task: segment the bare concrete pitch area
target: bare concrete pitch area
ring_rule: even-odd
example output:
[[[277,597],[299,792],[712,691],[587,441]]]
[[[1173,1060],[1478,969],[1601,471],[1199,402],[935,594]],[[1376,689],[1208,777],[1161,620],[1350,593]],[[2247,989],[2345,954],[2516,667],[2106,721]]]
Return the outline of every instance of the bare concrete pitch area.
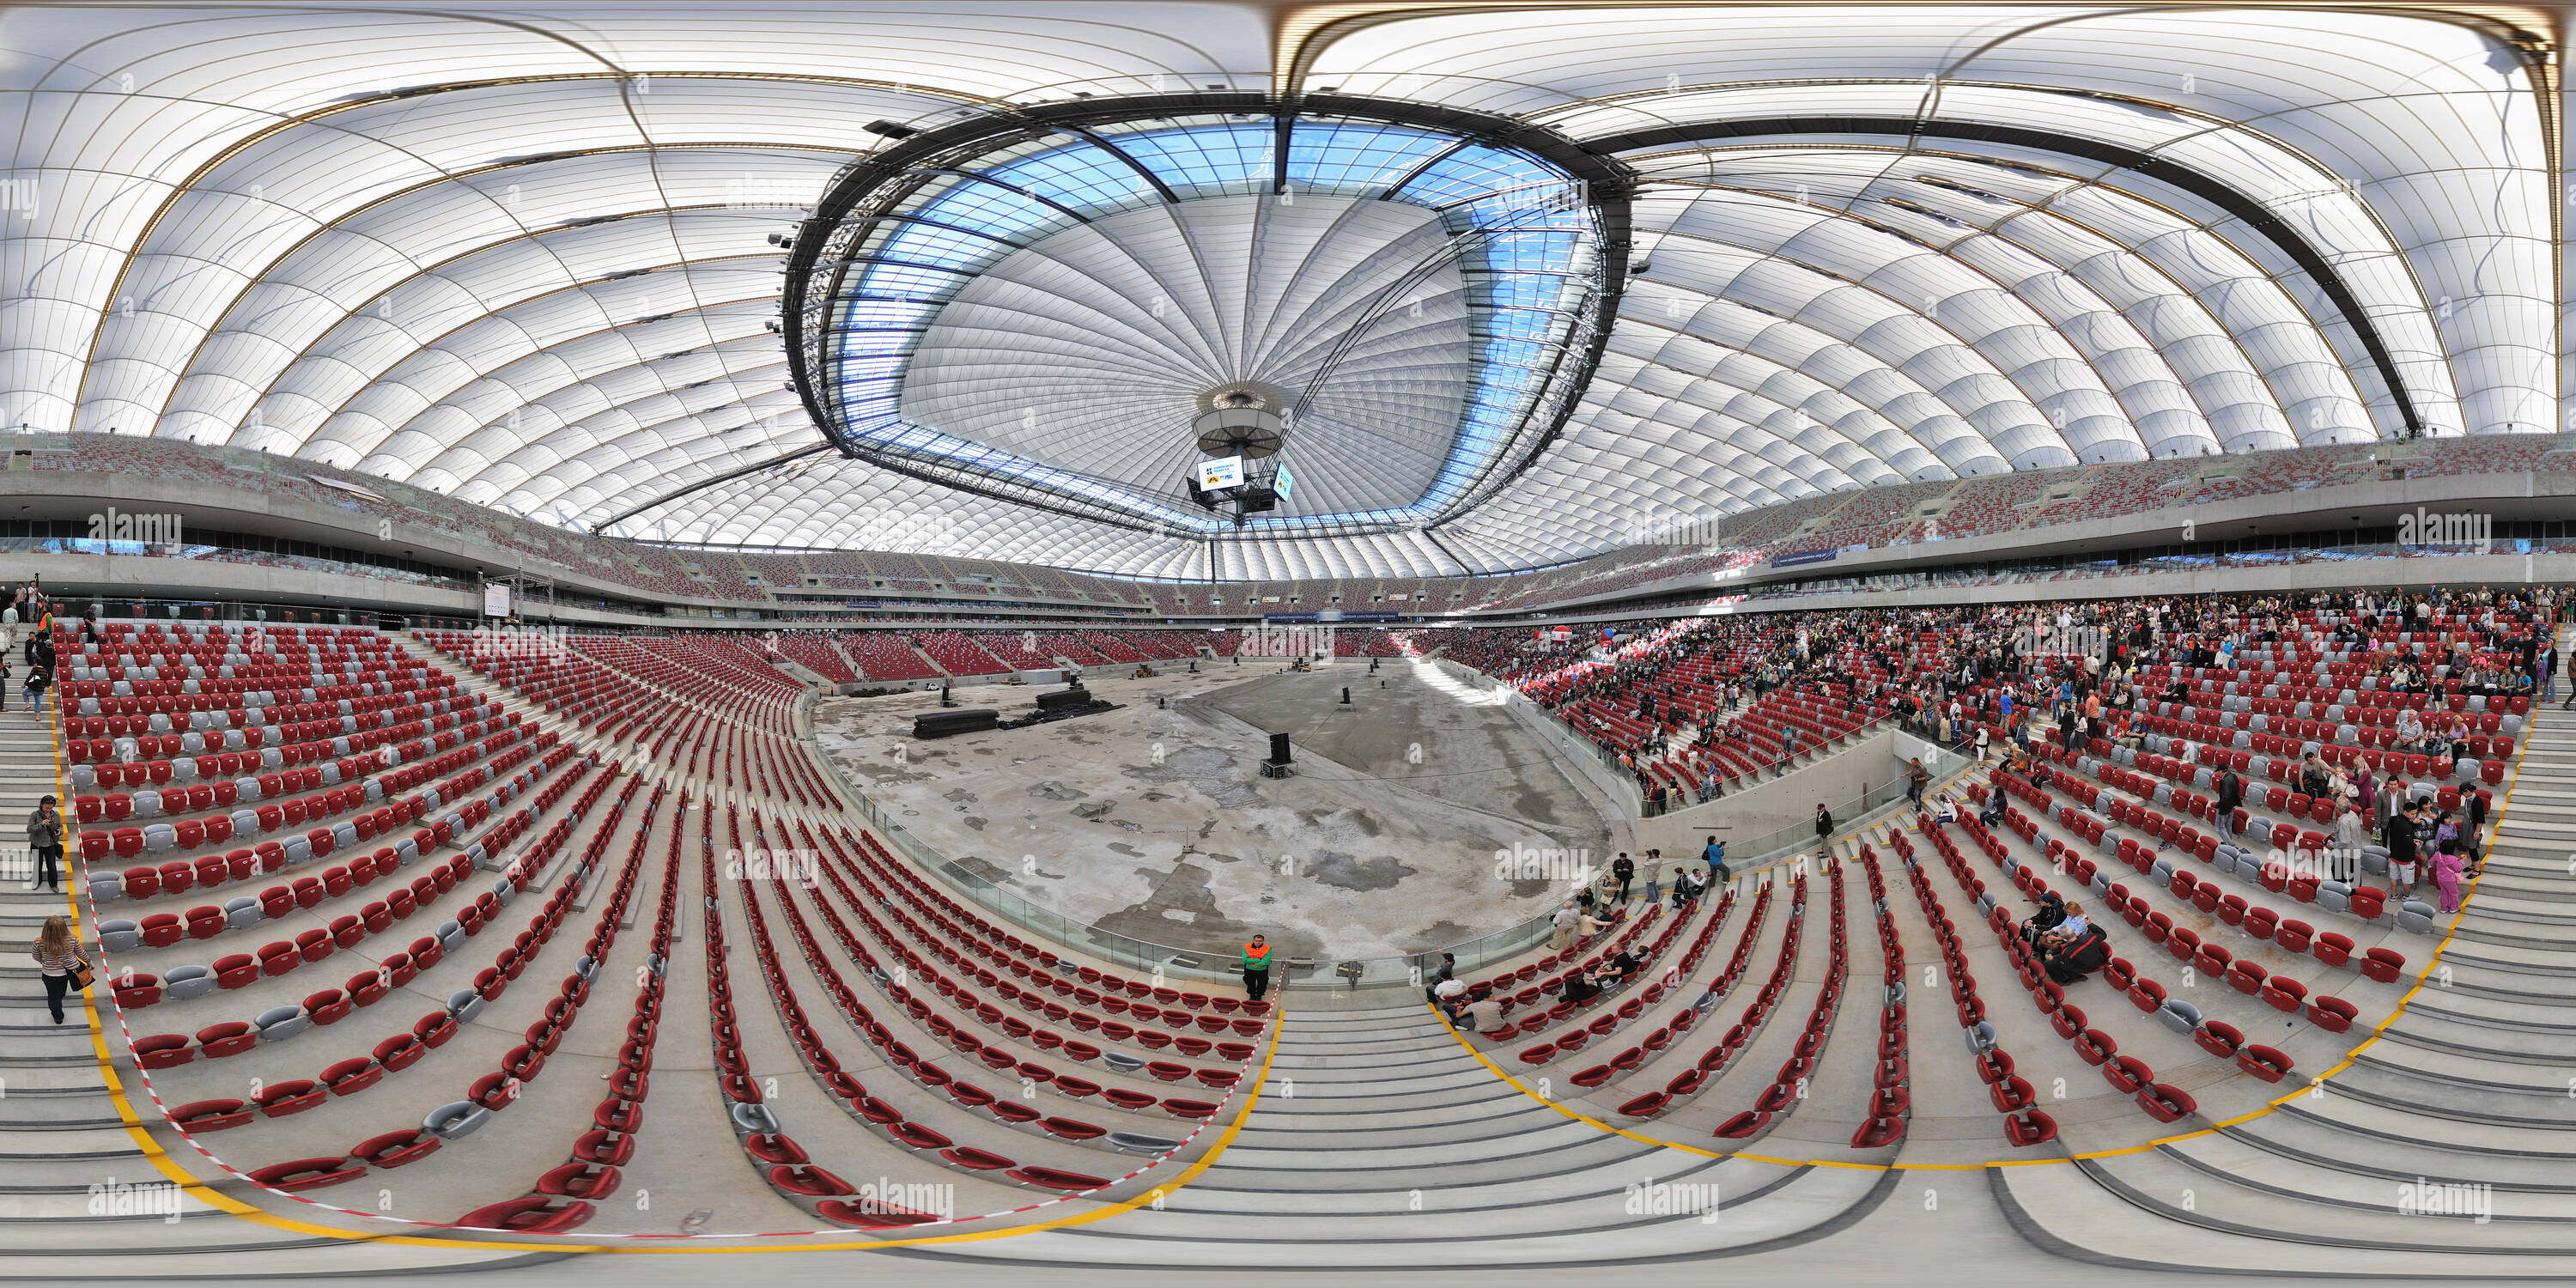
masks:
[[[1348,661],[1301,675],[1251,661],[1140,680],[1094,672],[1088,687],[1124,710],[1060,723],[917,743],[910,736],[913,715],[936,707],[936,694],[823,699],[814,716],[817,741],[851,779],[930,846],[1038,904],[1143,941],[1227,953],[1258,930],[1292,956],[1363,959],[1445,946],[1537,916],[1568,889],[1567,881],[1497,875],[1497,850],[1556,850],[1596,865],[1608,862],[1611,832],[1598,809],[1542,745],[1485,694],[1429,665],[1387,660],[1378,674]],[[961,705],[1025,714],[1041,688],[984,685],[956,690]],[[1271,731],[1290,733],[1300,773],[1283,781],[1259,774]]]

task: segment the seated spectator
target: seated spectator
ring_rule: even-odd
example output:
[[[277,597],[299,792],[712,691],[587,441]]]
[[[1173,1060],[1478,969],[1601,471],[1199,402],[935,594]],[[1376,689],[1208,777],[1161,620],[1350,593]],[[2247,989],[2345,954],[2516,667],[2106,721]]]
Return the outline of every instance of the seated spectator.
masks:
[[[1502,1028],[1504,1023],[1503,1004],[1499,998],[1489,995],[1465,1007],[1463,1011],[1464,1023],[1459,1026],[1477,1034],[1490,1034]]]
[[[2064,920],[2042,938],[2042,944],[2048,946],[2070,942],[2091,926],[2090,920],[2083,912],[2079,903],[2067,900],[2063,905]]]
[[[1434,1000],[1446,1017],[1454,1023],[1465,1005],[1468,985],[1463,981],[1452,978],[1441,982],[1433,988]]]
[[[2067,916],[2065,900],[2053,891],[2040,894],[2038,909],[2021,924],[2019,932],[2024,941],[2035,943],[2066,920]]]
[[[1566,979],[1558,999],[1560,1003],[1582,1004],[1600,996],[1603,990],[1599,982],[1589,973],[1577,972]]]
[[[2412,752],[2420,750],[2425,732],[2419,714],[2411,708],[2401,710],[2396,727],[2397,749]]]
[[[2080,982],[2105,964],[2110,956],[2107,937],[2099,927],[2088,925],[2085,930],[2051,949],[2044,962],[2049,979],[2063,986]]]

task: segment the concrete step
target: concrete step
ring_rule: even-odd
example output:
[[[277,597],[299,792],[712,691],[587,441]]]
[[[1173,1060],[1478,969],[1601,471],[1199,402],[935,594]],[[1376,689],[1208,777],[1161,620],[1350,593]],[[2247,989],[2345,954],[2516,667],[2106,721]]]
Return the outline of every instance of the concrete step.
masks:
[[[1696,1213],[1640,1219],[1624,1214],[1624,1201],[1595,1200],[1590,1206],[1596,1224],[1588,1229],[1543,1229],[1524,1232],[1458,1228],[1417,1220],[1421,1232],[1414,1239],[1344,1242],[1322,1251],[1313,1243],[1264,1239],[1236,1221],[1234,1234],[1158,1239],[1148,1235],[1119,1241],[1121,1263],[1250,1269],[1291,1263],[1312,1270],[1364,1271],[1381,1268],[1432,1268],[1638,1261],[1710,1256],[1815,1237],[1875,1207],[1894,1191],[1894,1174],[1874,1170],[1811,1168],[1759,1199],[1723,1209],[1723,1219],[1703,1221]],[[982,1252],[997,1258],[1036,1264],[1076,1255],[1076,1248],[1099,1256],[1095,1242],[1074,1237],[1050,1246],[1051,1235],[996,1241]]]
[[[2557,1064],[2576,1059],[2576,1034],[2469,1023],[2441,1015],[2417,1014],[2412,1007],[2400,1021],[2383,1032],[2384,1042],[2418,1047],[2474,1059],[2508,1063]]]
[[[2486,1158],[2520,1159],[2558,1169],[2562,1176],[2567,1165],[2576,1162],[2576,1129],[2535,1124],[2519,1124],[2436,1117],[2425,1105],[2389,1101],[2377,1095],[2357,1096],[2340,1076],[2326,1083],[2326,1095],[2297,1097],[2280,1111],[2304,1115],[2374,1139],[2408,1140],[2471,1160],[2457,1165],[2465,1170],[2483,1166]]]
[[[2449,1249],[2433,1252],[2319,1245],[2248,1228],[2224,1226],[2215,1219],[2181,1221],[2171,1205],[2099,1183],[2071,1182],[2065,1168],[2020,1167],[1988,1169],[1989,1192],[2003,1209],[2005,1219],[2039,1247],[2062,1258],[2118,1266],[2126,1270],[2247,1275],[2457,1278],[2462,1269],[2459,1252]],[[2565,1259],[2550,1255],[2478,1256],[2475,1267],[2483,1274],[2563,1276]],[[2139,1220],[2141,1210],[2167,1219]]]
[[[2576,1005],[2576,994],[2566,979],[2552,972],[2523,969],[2497,969],[2476,958],[2479,952],[2531,951],[2527,949],[2476,945],[2467,953],[2454,957],[2446,955],[2435,971],[2437,986],[2453,991],[2521,1001],[2544,1007]]]
[[[138,1266],[162,1255],[196,1267],[194,1274],[208,1273],[203,1258],[210,1254],[297,1252],[295,1266],[304,1267],[303,1250],[332,1248],[343,1241],[329,1238],[289,1235],[240,1220],[184,1220],[174,1224],[152,1222],[123,1227],[110,1239],[104,1239],[99,1228],[88,1223],[30,1221],[12,1225],[0,1245],[0,1275],[23,1276],[28,1272],[21,1258],[68,1254],[78,1260],[66,1259],[84,1277],[125,1277],[138,1273]]]
[[[127,1159],[139,1160],[144,1156],[133,1135],[120,1124],[114,1128],[30,1131],[0,1128],[0,1163],[10,1164],[9,1176],[17,1178],[19,1165],[89,1164]],[[41,1171],[31,1174],[41,1178],[48,1174]]]
[[[57,1095],[9,1096],[0,1100],[0,1131],[25,1132],[82,1131],[124,1127],[125,1123],[103,1086],[89,1091],[66,1091]]]
[[[1262,1239],[1323,1245],[1433,1243],[1481,1237],[1452,1223],[1423,1221],[1428,1203],[1420,1211],[1393,1195],[1375,1196],[1375,1208],[1357,1208],[1344,1196],[1327,1193],[1313,1196],[1334,1206],[1315,1211],[1264,1204],[1257,1209],[1201,1211],[1166,1204],[1164,1211],[1139,1214],[1151,1219],[1121,1222],[1121,1229],[1152,1238],[1222,1239],[1244,1231],[1246,1216],[1254,1216]],[[1511,1238],[1598,1233],[1670,1222],[1671,1216],[1626,1214],[1625,1191],[1643,1177],[1623,1170],[1575,1178],[1554,1178],[1535,1187],[1478,1196],[1481,1202],[1436,1209],[1457,1216],[1507,1209],[1512,1213],[1507,1229]],[[1806,1169],[1734,1159],[1720,1160],[1677,1155],[1675,1171],[1649,1173],[1657,1182],[1714,1184],[1731,1217],[1792,1186]],[[1561,1197],[1536,1197],[1566,1180],[1590,1187]]]
[[[2528,895],[2481,892],[2471,906],[2473,919],[2515,923],[2521,925],[2576,928],[2576,900],[2566,901],[2536,898]]]
[[[2357,1062],[2329,1082],[2333,1093],[2413,1112],[2444,1130],[2453,1130],[2450,1124],[2479,1124],[2556,1131],[2576,1131],[2576,1102],[2569,1099],[2563,1079],[2550,1092],[2425,1076],[2409,1069],[2395,1058],[2398,1048],[2393,1048],[2389,1056]],[[2368,1055],[2380,1057],[2380,1048],[2374,1047]]]
[[[1588,1171],[1602,1167],[1638,1167],[1646,1160],[1670,1155],[1668,1149],[1588,1128],[1589,1139],[1574,1139],[1548,1151],[1520,1153],[1511,1156],[1407,1167],[1335,1169],[1272,1165],[1274,1158],[1239,1157],[1232,1149],[1218,1159],[1192,1188],[1204,1185],[1220,1190],[1309,1192],[1327,1188],[1340,1193],[1433,1190],[1495,1184]]]
[[[2473,915],[2450,927],[2449,933],[2455,941],[2516,947],[2546,949],[2565,943],[2567,936],[2552,933],[2548,927],[2527,923],[2504,921],[2481,921]],[[2423,937],[2427,948],[2439,942],[2439,937]]]
[[[10,1241],[29,1222],[61,1222],[98,1227],[146,1223],[167,1226],[186,1221],[218,1221],[237,1226],[241,1224],[228,1213],[148,1169],[126,1168],[124,1176],[103,1173],[90,1183],[40,1189],[21,1185],[0,1186],[0,1227],[5,1227]],[[127,1234],[98,1231],[92,1236],[103,1241],[121,1241]]]
[[[1590,1144],[1603,1134],[1597,1127],[1557,1115],[1556,1122],[1489,1138],[1443,1133],[1438,1139],[1404,1141],[1373,1149],[1361,1144],[1327,1152],[1302,1143],[1286,1147],[1247,1147],[1239,1141],[1225,1157],[1237,1166],[1322,1175],[1420,1169],[1427,1166],[1542,1157],[1558,1148]]]
[[[2437,984],[2418,994],[2407,1008],[2406,1014],[2453,1020],[2469,1024],[2522,1030],[2551,1035],[2576,1035],[2576,1004],[2550,1007],[2535,1006],[2526,1002],[2442,989]]]
[[[100,1096],[107,1092],[104,1075],[94,1058],[86,1065],[56,1063],[0,1068],[0,1097],[13,1102],[23,1097]]]
[[[2560,948],[2455,943],[2445,951],[2444,960],[2456,964],[2478,966],[2495,972],[2532,974],[2536,976],[2576,978],[2576,944]],[[2571,1003],[2576,1003],[2576,995],[2571,995]]]
[[[1605,1165],[1525,1178],[1506,1177],[1484,1183],[1443,1186],[1419,1192],[1420,1211],[1452,1214],[1514,1209],[1520,1205],[1617,1199],[1644,1174],[1663,1180],[1728,1180],[1727,1161],[1673,1150],[1654,1150],[1640,1159],[1624,1159]],[[1418,1196],[1411,1190],[1336,1186],[1250,1192],[1193,1185],[1172,1194],[1165,1206],[1189,1211],[1259,1217],[1278,1212],[1309,1214],[1376,1214],[1411,1208]],[[1750,1177],[1734,1172],[1738,1185]]]
[[[2379,1043],[2354,1056],[2354,1068],[2380,1069],[2481,1094],[2542,1097],[2557,1101],[2570,1100],[2571,1081],[2559,1066],[2494,1060],[2415,1044]]]
[[[1259,1114],[1237,1135],[1233,1149],[1257,1151],[1247,1157],[1254,1161],[1276,1151],[1340,1156],[1339,1160],[1321,1159],[1324,1164],[1363,1163],[1384,1157],[1407,1158],[1401,1151],[1418,1147],[1431,1150],[1462,1143],[1496,1154],[1516,1152],[1526,1146],[1542,1146],[1568,1125],[1582,1126],[1562,1114],[1523,1098],[1524,1110],[1504,1117],[1426,1122],[1402,1127],[1380,1123],[1344,1126],[1274,1123]]]
[[[2576,1187],[2562,1162],[2444,1149],[2439,1142],[2403,1138],[2379,1126],[2342,1120],[2325,1111],[2346,1107],[2368,1111],[2370,1107],[2331,1097],[2301,1098],[2276,1111],[2221,1130],[2225,1135],[2254,1143],[2265,1150],[2350,1172],[2398,1182],[2422,1178],[2435,1181],[2486,1183],[2499,1187],[2576,1194]]]
[[[2417,1178],[2376,1175],[2281,1154],[2236,1137],[2218,1133],[2171,1143],[2157,1151],[2195,1172],[2221,1179],[2225,1184],[2339,1209],[2396,1217]],[[2563,1228],[2548,1233],[2561,1236],[2576,1226],[2576,1190],[2511,1191],[2497,1196],[2490,1213],[2494,1221],[2557,1224]]]
[[[2330,1190],[2341,1202],[2301,1192],[2301,1184],[2327,1184],[2327,1174],[2223,1140],[2194,1156],[2160,1150],[2078,1161],[2077,1168],[2100,1185],[2168,1220],[2229,1233],[2256,1235],[2340,1249],[2367,1248],[2396,1252],[2461,1252],[2560,1255],[2576,1251],[2576,1225],[2545,1221],[2479,1223],[2467,1218],[2396,1219],[2409,1191],[2386,1182],[2335,1183]],[[2378,1192],[2379,1202],[2367,1205],[2359,1201],[2363,1184]],[[2531,1196],[2528,1202],[2541,1206],[2559,1202],[2554,1196]]]

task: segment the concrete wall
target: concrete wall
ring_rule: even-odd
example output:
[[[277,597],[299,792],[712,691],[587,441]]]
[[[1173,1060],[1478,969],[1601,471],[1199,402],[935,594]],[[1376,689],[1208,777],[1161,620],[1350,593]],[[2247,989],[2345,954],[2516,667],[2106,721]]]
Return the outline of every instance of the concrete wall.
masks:
[[[1519,692],[1499,685],[1481,673],[1446,659],[1436,659],[1435,664],[1461,681],[1480,688],[1499,689],[1503,707],[1528,728],[1557,759],[1613,804],[1623,818],[1633,819],[1643,812],[1643,797],[1633,778],[1605,763],[1597,746],[1579,735]]]
[[[2505,519],[2565,517],[2576,510],[2576,474],[2517,472],[2380,481],[2164,509],[2097,521],[1861,552],[1824,564],[1672,579],[1611,592],[1514,622],[1672,615],[1583,613],[1581,603],[1682,591],[1734,592],[1773,582],[1900,571],[1923,564],[2112,549],[2180,540],[2187,521],[2200,541],[2387,521],[2412,508],[2471,509]],[[0,497],[16,501],[20,519],[79,519],[107,505],[135,512],[177,511],[192,526],[257,532],[355,549],[384,550],[500,577],[524,570],[555,580],[568,591],[637,599],[647,593],[575,566],[530,565],[527,556],[426,526],[395,522],[383,527],[354,511],[248,488],[87,472],[0,472]],[[73,590],[144,597],[253,599],[471,616],[480,611],[475,592],[247,564],[85,555],[27,555],[10,562]],[[2278,566],[1925,592],[1943,602],[2013,602],[2041,598],[2076,598],[2474,582],[2576,582],[2576,555],[2495,555]],[[628,613],[521,605],[521,618],[570,624],[770,629],[773,623]],[[1850,607],[1905,602],[1903,594],[1856,594],[1726,605],[1730,612]],[[740,609],[746,601],[691,595],[669,601],[683,606]],[[1081,613],[1084,603],[1024,610],[1040,619]],[[1023,610],[994,609],[977,615],[1008,617]]]
[[[232,488],[190,480],[129,476],[98,472],[45,470],[40,472],[0,472],[0,496],[15,504],[13,517],[31,520],[79,520],[108,506],[134,513],[177,512],[189,528],[251,532],[358,550],[382,551],[498,578],[523,572],[555,582],[569,593],[727,609],[762,607],[788,612],[825,611],[832,606],[742,600],[711,595],[667,596],[603,577],[578,564],[555,564],[437,527],[398,521],[382,526],[368,515],[254,487]],[[315,574],[250,565],[117,557],[120,563],[172,565],[184,570],[135,570],[128,581],[103,579],[72,561],[109,556],[25,556],[49,579],[80,590],[160,598],[265,598],[273,602],[315,602],[310,590],[270,589],[255,573]],[[434,604],[414,597],[388,598],[402,583],[359,578],[372,591],[344,604],[446,613],[480,614],[479,591],[434,591],[448,598]],[[567,607],[534,618],[576,624],[772,628],[773,623],[702,619],[668,620],[661,614],[642,615]],[[965,609],[988,616],[1051,620],[1098,606],[1085,599],[1031,610]],[[906,595],[933,601],[993,598],[990,593],[954,589]],[[848,598],[868,598],[882,592],[847,591]],[[1163,628],[1158,618],[1134,623],[1140,627]],[[514,521],[495,511],[495,524]]]
[[[1697,855],[1707,837],[1713,834],[1734,848],[1787,827],[1811,825],[1816,804],[1823,803],[1836,810],[1839,823],[1844,804],[1901,776],[1905,765],[1894,730],[1881,729],[1823,760],[1718,799],[1636,823],[1636,839],[1640,846],[1662,849],[1667,856]]]
[[[249,563],[95,554],[0,555],[12,568],[12,579],[31,573],[41,574],[48,588],[61,588],[61,592],[159,599],[224,600],[461,616],[478,616],[482,605],[476,592],[392,580]]]
[[[2098,520],[1911,545],[1876,548],[1823,563],[1776,570],[1766,566],[1670,579],[1549,606],[1552,612],[1576,613],[1584,603],[1695,589],[1729,592],[1770,583],[1904,571],[1918,565],[2126,548],[2183,541],[2186,524],[2194,541],[2213,542],[2272,532],[2348,529],[2355,526],[2393,524],[2397,514],[2421,507],[2436,510],[2472,509],[2502,519],[2563,519],[2576,512],[2576,473],[2523,472],[2388,480],[2231,499],[2187,507],[2171,507]],[[2383,581],[2370,570],[2371,585],[2469,581],[2469,574],[2429,572],[2410,582]],[[2330,586],[2354,584],[2330,575],[2320,582],[2265,584],[2256,590],[2309,584]],[[2375,560],[2351,565],[2358,570],[2389,562]],[[2269,574],[2274,569],[2226,571]],[[2112,590],[2101,594],[2161,593]],[[2426,561],[2447,566],[2453,557]]]
[[[2245,568],[2218,568],[1969,587],[1932,586],[1747,600],[1733,603],[1608,613],[1566,610],[1510,621],[1511,626],[1651,620],[1687,615],[1709,616],[1864,608],[1899,608],[2223,594],[2255,594],[2371,588],[2496,585],[2576,584],[2576,553],[2434,556],[2325,562]]]

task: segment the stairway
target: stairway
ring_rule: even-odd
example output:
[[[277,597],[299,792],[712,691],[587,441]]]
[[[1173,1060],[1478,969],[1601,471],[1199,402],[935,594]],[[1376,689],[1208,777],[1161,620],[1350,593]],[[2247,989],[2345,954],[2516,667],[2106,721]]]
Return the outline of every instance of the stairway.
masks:
[[[1890,1173],[1726,1159],[1654,1145],[1570,1116],[1496,1076],[1408,989],[1338,998],[1292,995],[1276,1057],[1255,1112],[1216,1164],[1163,1202],[1104,1222],[979,1245],[978,1256],[1003,1261],[1104,1261],[1161,1268],[1299,1267],[1308,1270],[1558,1267],[1568,1262],[1653,1260],[1797,1245],[1841,1229],[1886,1195]],[[1648,1183],[1715,1186],[1719,1214],[1631,1212],[1631,1189]]]
[[[578,754],[600,754],[603,759],[613,758],[611,750],[595,731],[571,722],[554,719],[544,708],[513,689],[498,683],[459,660],[445,654],[421,640],[401,634],[388,635],[395,647],[413,660],[455,678],[459,694],[495,701],[504,712],[516,713],[541,727],[559,730]]]
[[[911,650],[924,664],[931,668],[933,678],[953,678],[951,673],[931,654],[925,649],[915,646]],[[865,671],[861,670],[860,674],[865,675]]]

